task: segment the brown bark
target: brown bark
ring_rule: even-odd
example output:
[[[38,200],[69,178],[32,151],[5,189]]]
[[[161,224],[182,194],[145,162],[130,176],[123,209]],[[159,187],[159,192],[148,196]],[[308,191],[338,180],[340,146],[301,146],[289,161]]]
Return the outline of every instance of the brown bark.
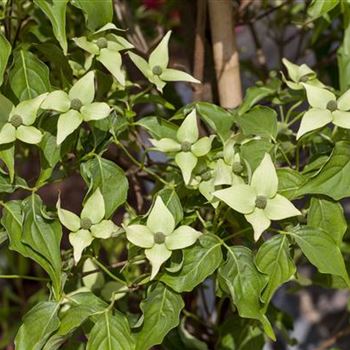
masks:
[[[233,108],[238,106],[242,100],[242,95],[240,74],[239,67],[239,57],[236,44],[234,26],[232,0],[208,0],[211,31],[213,46],[213,52],[218,89],[219,98],[221,106],[227,108]]]
[[[195,84],[194,87],[193,101],[203,100],[204,77],[205,57],[205,33],[207,13],[207,0],[197,0],[197,8],[196,31],[195,39],[194,58],[193,73],[194,77],[202,82],[202,84]]]

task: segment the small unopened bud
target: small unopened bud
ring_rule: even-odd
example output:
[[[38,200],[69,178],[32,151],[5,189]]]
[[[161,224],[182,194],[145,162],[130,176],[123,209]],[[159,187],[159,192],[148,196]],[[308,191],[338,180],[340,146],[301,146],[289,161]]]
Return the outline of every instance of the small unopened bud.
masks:
[[[82,218],[81,221],[81,228],[87,230],[89,230],[91,228],[92,224],[91,220],[88,218]]]
[[[181,150],[184,152],[190,152],[191,150],[192,144],[190,142],[186,142],[186,141],[182,143],[181,144]]]
[[[103,38],[99,38],[98,40],[97,38],[96,45],[100,48],[98,49],[103,49],[108,47],[108,43],[107,39]]]
[[[75,98],[71,100],[71,103],[70,108],[74,110],[79,111],[81,108],[83,104],[82,103],[80,99],[76,98]]]
[[[11,117],[10,122],[15,128],[17,128],[23,124],[23,120],[21,116],[16,114]]]
[[[337,102],[334,100],[332,100],[328,102],[326,107],[329,111],[333,112],[333,111],[337,110]]]
[[[163,69],[158,65],[157,65],[153,67],[152,70],[153,74],[159,76],[163,73]]]
[[[267,204],[267,198],[264,196],[257,196],[255,203],[256,208],[263,209],[265,209]]]
[[[161,232],[158,232],[154,234],[154,242],[157,244],[163,244],[165,241],[166,236]]]

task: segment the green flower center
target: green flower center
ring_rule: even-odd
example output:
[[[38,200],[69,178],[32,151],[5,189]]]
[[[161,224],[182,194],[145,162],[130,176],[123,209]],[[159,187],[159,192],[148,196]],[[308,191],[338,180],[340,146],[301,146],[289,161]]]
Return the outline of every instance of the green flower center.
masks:
[[[329,111],[333,112],[333,111],[337,110],[337,102],[333,100],[332,100],[328,102],[326,107]]]
[[[264,196],[257,196],[255,203],[256,208],[263,209],[265,209],[267,204],[267,198]]]
[[[92,224],[91,220],[88,218],[82,218],[81,221],[81,228],[87,230],[89,230],[91,228]]]
[[[166,236],[162,232],[158,232],[154,234],[154,242],[157,244],[163,244],[165,241]]]
[[[74,110],[79,111],[81,108],[83,104],[82,103],[80,99],[76,98],[75,98],[71,100],[71,103],[70,108]]]
[[[190,142],[184,141],[186,142],[181,143],[181,150],[184,152],[190,152],[191,150],[192,144]]]
[[[307,75],[302,75],[304,76],[300,77],[299,81],[303,83],[306,83],[309,79],[309,75],[305,74]]]
[[[204,172],[200,175],[202,180],[204,181],[208,181],[212,178],[212,174],[210,170],[208,170]]]
[[[242,164],[240,163],[242,162],[236,161],[234,163],[233,161],[232,168],[233,172],[236,174],[240,174],[243,170],[244,168]]]
[[[10,122],[15,128],[17,128],[23,124],[23,120],[21,116],[16,114],[11,117]]]
[[[103,38],[99,38],[98,40],[97,38],[96,45],[100,48],[98,49],[103,49],[108,47],[108,43],[107,39]]]
[[[163,69],[158,65],[157,65],[153,67],[152,70],[153,74],[157,76],[159,76],[163,73]]]

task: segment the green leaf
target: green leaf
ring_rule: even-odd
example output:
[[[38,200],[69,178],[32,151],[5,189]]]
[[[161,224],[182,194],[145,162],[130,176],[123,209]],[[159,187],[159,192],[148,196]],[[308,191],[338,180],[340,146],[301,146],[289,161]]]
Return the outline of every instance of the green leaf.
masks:
[[[60,223],[56,220],[49,220],[43,217],[42,212],[43,214],[44,208],[42,202],[39,196],[33,194],[24,201],[23,211],[24,215],[21,242],[30,247],[38,254],[45,258],[47,262],[51,265],[54,271],[54,276],[53,284],[57,293],[60,293],[61,277],[61,266],[60,245],[62,234],[62,229]]]
[[[0,173],[0,193],[13,193],[17,188],[16,184],[17,185],[21,185],[25,186],[27,185],[24,179],[20,178],[21,177],[16,177],[16,179],[15,183],[12,183],[10,177],[1,172]]]
[[[284,235],[278,235],[280,236],[275,236],[262,244],[257,253],[255,259],[255,263],[259,271],[269,276],[267,285],[263,291],[262,296],[262,300],[267,306],[277,288],[289,280],[296,270],[294,263],[290,256],[288,238]]]
[[[150,117],[145,117],[136,122],[137,125],[139,125],[147,130],[153,137],[157,139],[166,138],[176,139],[177,126],[174,124],[162,118],[158,117],[148,116]]]
[[[100,316],[89,334],[87,346],[86,350],[116,350],[114,349],[133,350],[134,348],[134,341],[132,337],[128,322],[124,316],[120,313],[116,312],[113,316],[111,312],[106,311]]]
[[[309,6],[308,9],[308,14],[313,20],[324,15],[333,9],[339,2],[339,0],[329,0],[325,1],[321,0],[313,0]]]
[[[297,198],[298,191],[302,185],[305,181],[304,177],[297,171],[293,169],[287,168],[283,168],[281,169],[277,169],[278,181],[278,193],[290,200]]]
[[[342,44],[337,51],[337,58],[339,74],[338,73],[340,88],[341,92],[345,92],[350,86],[350,25],[348,24],[344,32],[344,36]]]
[[[69,0],[52,0],[52,3],[45,0],[34,0],[34,3],[44,12],[51,22],[53,31],[55,36],[63,50],[65,55],[67,54],[67,48],[66,27],[66,10],[67,4]]]
[[[24,316],[23,323],[18,332],[15,339],[15,345],[17,350],[41,350],[49,336],[59,327],[60,323],[58,316],[59,304],[55,302],[48,301],[46,302],[41,302],[35,306]]]
[[[21,50],[14,53],[14,64],[9,74],[10,85],[17,98],[21,101],[28,99],[31,99],[43,93],[50,91],[51,87],[49,79],[49,70],[47,66],[34,55],[30,52],[25,50]]]
[[[341,251],[333,237],[325,231],[319,228],[315,228],[306,226],[305,227],[301,227],[293,231],[288,232],[295,240],[308,260],[322,273],[326,273],[342,277],[346,283],[350,286],[350,281],[345,266]]]
[[[147,350],[158,344],[161,344],[168,332],[179,324],[179,319],[180,313],[184,305],[181,295],[178,294],[172,291],[161,283],[158,283],[154,289],[150,291],[146,299],[142,302],[140,307],[143,312],[143,323],[141,328],[139,331],[135,332],[136,346],[135,350]]]
[[[36,251],[30,246],[22,242],[22,228],[23,220],[22,205],[22,201],[12,201],[4,203],[4,209],[2,218],[1,222],[7,231],[10,243],[9,248],[12,250],[16,251],[25,257],[30,258],[39,264],[48,274],[53,282],[54,290],[57,297],[60,292],[60,273],[54,269],[52,265],[49,263],[45,257]]]
[[[183,209],[179,198],[177,194],[174,189],[165,188],[158,192],[158,197],[159,195],[162,199],[164,203],[171,213],[175,220],[176,225],[180,223],[182,221],[183,217]]]
[[[1,86],[3,82],[3,78],[7,65],[9,57],[11,53],[11,49],[12,49],[11,45],[1,31],[0,32],[0,86]]]
[[[94,191],[99,187],[105,201],[105,217],[109,218],[118,207],[123,204],[126,200],[128,189],[128,182],[124,172],[121,168],[114,163],[99,156],[97,156],[86,162],[81,164],[81,173],[86,183],[90,186],[90,190]]]
[[[10,177],[10,180],[12,183],[15,175],[15,168],[14,170],[15,162],[15,156],[14,154],[15,148],[14,144],[3,144],[5,145],[0,145],[0,158],[4,163],[8,169],[8,173]]]
[[[266,153],[268,153],[272,150],[273,146],[271,143],[263,139],[259,140],[252,140],[246,143],[242,144],[240,148],[241,150],[241,157],[246,160],[249,164],[253,172],[261,162],[264,157]]]
[[[222,108],[216,105],[210,103],[204,102],[200,102],[195,104],[196,109],[201,118],[218,134],[222,141],[224,141],[230,136],[231,132],[231,128],[234,122],[234,118],[233,114]]]
[[[272,109],[268,107],[262,106],[256,106],[248,112],[237,116],[237,122],[241,129],[244,135],[254,135],[275,139],[277,135],[277,113]]]
[[[246,94],[243,102],[239,108],[238,112],[240,116],[241,115],[245,113],[257,103],[266,97],[270,96],[270,95],[274,94],[275,90],[269,87],[264,87],[252,86],[254,87],[250,87],[246,90]]]
[[[313,197],[311,200],[309,211],[307,219],[307,224],[310,226],[319,228],[327,232],[337,243],[339,245],[341,244],[343,237],[347,229],[347,223],[344,216],[344,212],[341,204],[327,199]]]
[[[88,28],[92,31],[98,29],[108,23],[112,22],[113,16],[113,0],[106,0],[102,1],[98,0],[88,0],[90,1],[82,0],[73,0],[72,4],[83,11],[85,16]]]
[[[199,238],[199,243],[192,247],[183,250],[183,264],[181,270],[176,273],[166,273],[161,276],[161,281],[163,282],[179,293],[192,291],[196,286],[205,280],[208,276],[212,275],[219,266],[222,261],[221,243],[214,237],[209,235],[204,235]]]
[[[348,176],[350,169],[350,144],[342,141],[336,144],[329,159],[316,175],[312,177],[298,190],[298,195],[311,194],[321,194],[326,195],[335,200],[339,200],[350,196],[350,177]]]
[[[231,246],[227,251],[227,258],[225,262],[219,270],[219,275],[221,279],[221,283],[222,287],[227,293],[231,295],[232,301],[237,308],[238,312],[241,317],[257,319],[262,323],[265,331],[270,338],[274,339],[275,337],[273,330],[267,318],[263,313],[260,298],[261,293],[267,282],[266,276],[258,271],[254,264],[253,255],[250,249],[242,246]]]

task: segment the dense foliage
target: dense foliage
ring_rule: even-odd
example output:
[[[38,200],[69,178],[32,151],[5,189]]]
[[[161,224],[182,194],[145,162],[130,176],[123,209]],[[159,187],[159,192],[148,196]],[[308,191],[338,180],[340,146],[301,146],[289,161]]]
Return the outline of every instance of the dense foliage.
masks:
[[[284,58],[284,74],[271,74],[266,83],[249,88],[242,104],[232,111],[206,102],[193,102],[177,111],[162,95],[164,89],[178,81],[199,84],[189,73],[169,67],[169,30],[145,58],[126,37],[127,31],[113,23],[113,2],[105,1],[96,7],[93,1],[69,0],[4,2],[0,38],[0,156],[1,240],[8,263],[0,277],[34,280],[39,285],[24,307],[18,308],[24,319],[15,336],[15,349],[128,349],[147,350],[160,343],[166,349],[261,349],[267,340],[276,340],[276,332],[288,340],[289,319],[270,303],[278,287],[291,280],[298,286],[315,283],[334,288],[350,288],[350,281],[344,260],[349,248],[343,239],[347,226],[340,200],[350,196],[350,133],[350,91],[343,81],[340,92],[319,79],[317,73],[305,64],[298,65]],[[62,184],[78,175],[86,183],[80,210],[69,211],[69,200],[59,193]],[[344,14],[345,22],[350,10],[342,1],[312,1],[308,14],[315,20],[335,10]],[[318,272],[308,279],[297,272],[298,264],[313,264]],[[3,345],[11,342],[13,329],[3,329]],[[43,201],[48,191],[54,191],[54,203]],[[4,297],[7,305],[18,303],[14,292],[10,298]],[[1,311],[10,319],[12,306]],[[25,167],[30,167],[29,177],[23,176]],[[340,67],[347,67],[345,54]],[[149,112],[140,113],[145,103]]]

